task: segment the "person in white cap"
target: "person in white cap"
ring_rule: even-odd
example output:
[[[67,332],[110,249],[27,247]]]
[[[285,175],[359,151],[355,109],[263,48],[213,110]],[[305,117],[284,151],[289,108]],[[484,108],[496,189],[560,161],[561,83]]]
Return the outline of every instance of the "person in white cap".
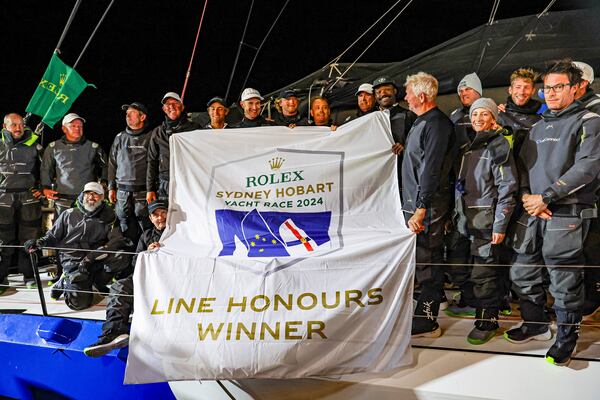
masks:
[[[59,216],[50,230],[41,238],[28,240],[24,245],[25,250],[30,253],[34,252],[44,247],[59,247],[86,250],[90,249],[114,251],[124,249],[128,244],[116,222],[116,215],[112,209],[104,200],[105,196],[103,186],[97,182],[88,182],[84,186],[76,202],[76,206],[65,211]],[[80,251],[60,251],[59,256],[64,271],[61,277],[51,290],[51,298],[57,299],[64,294],[65,302],[70,309],[80,310],[90,307],[93,301],[92,285],[102,292],[108,292],[106,285],[112,280],[114,276],[128,267],[132,257],[121,254]]]
[[[261,101],[264,100],[259,91],[253,88],[247,88],[242,92],[239,104],[243,110],[244,114],[243,118],[238,124],[233,127],[238,128],[247,128],[265,126],[274,126],[273,122],[266,119],[260,114],[261,110]]]
[[[354,119],[359,118],[370,113],[374,111],[376,102],[372,84],[368,83],[362,83],[358,88],[356,93],[358,110],[353,114],[347,117],[344,121],[344,123],[348,122]]]
[[[584,105],[584,107],[597,114],[600,114],[600,95],[595,93],[591,86],[594,80],[594,70],[589,64],[578,61],[574,61],[573,64],[582,71],[582,80],[579,86],[579,88],[575,95],[575,99]]]
[[[44,151],[40,172],[43,194],[49,199],[54,200],[56,216],[70,208],[83,188],[86,182],[102,180],[107,181],[107,155],[98,143],[88,140],[84,135],[84,118],[75,113],[69,113],[62,119],[62,130],[64,135],[61,139],[51,142]]]
[[[146,180],[146,199],[148,203],[152,202],[158,198],[163,199],[168,199],[170,153],[169,146],[169,140],[170,136],[177,133],[201,129],[200,125],[188,119],[187,115],[183,113],[185,107],[180,96],[174,92],[167,92],[163,97],[161,102],[163,105],[162,109],[165,114],[165,118],[163,122],[153,129],[148,145],[147,171]]]
[[[588,235],[584,244],[585,263],[592,268],[584,268],[585,299],[583,309],[583,320],[593,319],[600,311],[600,268],[596,268],[600,265],[600,218],[594,218],[591,223]],[[585,108],[597,114],[600,114],[600,95],[596,94],[590,86],[594,80],[594,70],[589,64],[575,60],[573,63],[578,69],[582,71],[582,79],[578,89],[575,95],[575,99],[582,103]],[[600,200],[596,204],[597,209],[600,205]]]

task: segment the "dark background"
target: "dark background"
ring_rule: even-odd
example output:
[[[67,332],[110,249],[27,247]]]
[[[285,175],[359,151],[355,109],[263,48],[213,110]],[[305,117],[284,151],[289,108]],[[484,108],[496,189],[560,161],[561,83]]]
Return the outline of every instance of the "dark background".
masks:
[[[167,90],[181,93],[204,1],[179,0],[161,1],[116,0],[77,68],[78,73],[99,89],[86,89],[71,109],[87,119],[86,135],[108,150],[115,135],[125,127],[124,114],[120,109],[121,104],[134,101],[144,102],[150,109],[153,126],[162,120],[160,100]],[[297,80],[324,66],[344,50],[396,1],[342,1],[290,0],[258,56],[247,86],[255,87],[265,94]],[[3,115],[9,112],[23,113],[48,63],[74,4],[75,0],[38,1],[37,0],[3,1],[0,27],[3,46],[0,111]],[[490,0],[415,0],[358,62],[386,62],[402,60],[475,27],[487,23],[494,2]],[[225,94],[251,1],[227,1],[209,0],[185,97],[186,111],[205,111],[206,101],[216,95]],[[255,52],[250,46],[258,47],[286,1],[255,0],[245,40],[233,80],[228,101],[237,101]],[[84,0],[61,47],[61,57],[68,65],[73,65],[110,0]],[[500,19],[539,13],[550,0],[502,0],[495,18]],[[403,0],[373,30],[342,58],[341,62],[352,62],[409,0]],[[599,3],[592,0],[558,0],[549,11],[592,7]],[[44,144],[60,136],[60,122],[54,130],[46,130]]]

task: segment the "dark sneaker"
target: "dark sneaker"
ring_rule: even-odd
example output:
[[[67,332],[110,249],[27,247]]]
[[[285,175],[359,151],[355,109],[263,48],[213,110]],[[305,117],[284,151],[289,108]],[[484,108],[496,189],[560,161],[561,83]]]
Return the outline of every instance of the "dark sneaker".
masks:
[[[552,364],[559,366],[564,366],[568,365],[570,361],[572,356],[576,353],[576,343],[564,343],[558,344],[556,341],[546,354],[546,361]]]
[[[115,349],[119,349],[127,346],[129,341],[129,334],[122,334],[118,335],[114,334],[113,335],[101,336],[97,342],[88,347],[84,348],[84,354],[89,357],[100,357],[106,354]]]
[[[512,313],[512,309],[511,304],[508,298],[506,297],[505,297],[501,300],[499,310],[499,314],[505,316],[510,316]]]
[[[525,343],[531,341],[531,340],[544,341],[550,340],[552,337],[552,333],[548,326],[549,325],[541,324],[535,328],[530,325],[524,324],[522,326],[506,331],[503,336],[508,341],[512,343],[519,344]]]
[[[480,345],[485,343],[492,339],[496,335],[497,329],[487,330],[482,330],[475,327],[470,331],[467,337],[467,341],[471,344],[476,345]]]
[[[459,305],[452,305],[454,306],[450,306],[444,310],[444,313],[449,316],[454,317],[475,317],[476,311],[476,309],[467,305],[463,306]]]
[[[442,332],[441,328],[437,322],[431,324],[413,324],[412,328],[411,333],[412,338],[437,338],[441,336]]]
[[[59,279],[52,287],[50,291],[50,296],[52,300],[59,300],[62,295],[63,295],[64,291],[64,275],[62,275]]]

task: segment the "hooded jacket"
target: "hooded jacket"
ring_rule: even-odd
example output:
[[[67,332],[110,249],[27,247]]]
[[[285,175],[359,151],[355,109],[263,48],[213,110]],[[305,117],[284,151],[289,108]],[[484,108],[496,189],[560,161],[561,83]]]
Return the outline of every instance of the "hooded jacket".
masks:
[[[167,117],[160,125],[153,129],[148,145],[146,184],[146,189],[149,193],[158,191],[159,180],[164,181],[169,181],[170,156],[169,141],[170,136],[177,133],[201,129],[200,125],[194,122],[188,120],[184,113],[177,121],[167,121]]]
[[[457,189],[456,198],[463,203],[457,209],[463,208],[484,211],[488,209],[493,211],[493,233],[505,233],[511,216],[516,204],[515,196],[518,190],[516,166],[508,141],[505,137],[503,130],[477,132],[473,142],[465,148],[462,156],[456,184]]]
[[[147,159],[148,147],[151,132],[145,127],[140,130],[136,131],[127,128],[116,136],[110,150],[108,162],[108,189],[117,189],[134,192],[146,190]]]
[[[577,100],[584,105],[584,107],[593,112],[600,115],[600,95],[595,93],[592,89],[588,87],[586,91],[582,97]]]
[[[516,154],[518,154],[523,141],[533,125],[541,119],[541,117],[538,113],[542,104],[538,100],[530,99],[524,106],[519,106],[514,103],[511,96],[507,97],[505,112],[500,112],[498,116],[498,124],[511,129],[513,138],[513,148]]]
[[[59,195],[66,195],[75,198],[82,190],[86,183],[100,179],[106,180],[107,174],[107,159],[106,155],[102,149],[97,143],[90,141],[83,137],[77,142],[69,142],[64,136],[59,140],[51,142],[45,150],[43,156],[40,170],[41,182],[43,188],[51,188],[52,184],[56,184],[55,190],[59,192]]]
[[[127,244],[117,224],[115,224],[116,216],[113,210],[104,202],[96,210],[88,211],[82,206],[83,198],[81,193],[75,206],[61,213],[51,229],[41,238],[45,246],[81,249],[97,249],[104,246],[108,249],[113,250],[123,249]],[[78,251],[60,251],[61,262],[78,262],[88,255],[88,252]]]
[[[3,128],[1,132],[2,138],[0,145],[0,192],[22,192],[38,186],[39,182],[39,169],[42,152],[42,146],[37,143],[38,136],[33,133],[30,129],[26,128],[20,140],[15,140],[10,132]]]
[[[579,102],[575,102],[557,114],[547,109],[543,115],[543,119],[534,125],[524,142],[517,160],[519,170],[520,190],[521,194],[542,194],[552,204],[578,204],[593,205],[597,200],[596,192],[600,186],[598,178],[600,171],[600,117],[586,109]]]

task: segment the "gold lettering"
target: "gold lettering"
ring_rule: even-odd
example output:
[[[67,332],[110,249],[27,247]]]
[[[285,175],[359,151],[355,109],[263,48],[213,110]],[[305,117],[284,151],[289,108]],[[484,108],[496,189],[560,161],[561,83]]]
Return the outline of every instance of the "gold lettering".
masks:
[[[275,294],[274,297],[274,311],[278,311],[279,309],[279,305],[281,304],[285,309],[290,310],[292,309],[292,305],[293,299],[292,294],[288,294],[288,297],[287,304],[284,300],[279,294]]]
[[[175,313],[179,313],[182,306],[185,308],[188,313],[192,313],[195,305],[196,298],[192,298],[191,303],[188,305],[185,300],[185,299],[180,298],[177,303],[176,309]]]
[[[370,300],[366,304],[373,305],[377,305],[382,303],[383,301],[383,295],[381,294],[377,294],[382,292],[382,288],[373,288],[369,290],[368,290],[367,294]]]
[[[163,310],[159,311],[157,311],[158,299],[154,299],[156,300],[154,301],[151,313],[151,315],[157,315],[164,314],[164,312]]]
[[[285,340],[302,339],[302,335],[293,335],[294,332],[295,334],[298,330],[297,325],[301,325],[303,323],[300,321],[287,321],[285,324]]]
[[[336,290],[335,295],[335,303],[331,305],[327,303],[327,294],[326,292],[322,292],[322,299],[323,307],[326,309],[333,309],[339,306],[340,302],[340,292]]]
[[[167,314],[170,314],[172,311],[173,304],[174,300],[174,298],[170,298],[169,301],[168,307],[167,310]]]
[[[257,312],[261,312],[266,310],[270,305],[270,300],[267,296],[263,295],[258,295],[253,297],[250,304],[250,308],[254,311]],[[256,302],[261,299],[265,302],[262,308],[256,307]]]
[[[274,339],[278,340],[280,336],[280,322],[276,322],[275,325],[275,330],[273,331],[269,325],[265,322],[262,322],[260,332],[260,340],[264,340],[265,338],[265,332],[269,331],[268,332],[271,336]]]
[[[297,303],[298,307],[303,310],[309,310],[315,307],[317,303],[317,296],[312,293],[304,293],[299,296],[298,295]],[[313,301],[310,305],[306,306],[302,304],[302,300],[307,297],[311,297],[309,298]]]
[[[251,326],[251,330],[249,331],[244,324],[240,322],[237,327],[236,334],[236,340],[240,340],[241,336],[241,332],[244,331],[245,335],[251,340],[254,340],[255,336],[256,324],[254,321]]]
[[[350,306],[350,302],[354,302],[360,307],[365,307],[365,305],[361,302],[362,292],[359,290],[347,290],[345,293],[345,303],[347,308],[351,307]]]
[[[217,330],[215,332],[215,330],[212,323],[209,323],[207,329],[205,330],[202,329],[202,323],[198,323],[198,330],[199,340],[204,341],[208,334],[210,334],[212,339],[213,340],[217,340],[223,327],[224,323],[220,323]]]
[[[235,303],[233,297],[230,297],[229,300],[227,311],[227,312],[231,312],[233,307],[241,307],[241,311],[244,312],[246,307],[246,305],[247,297],[244,296],[241,303]]]
[[[200,313],[210,313],[214,311],[212,310],[214,309],[210,308],[212,304],[208,303],[216,300],[216,298],[201,298],[199,303],[197,312]]]
[[[327,337],[323,332],[323,331],[325,327],[325,323],[322,321],[307,321],[307,337],[308,339],[312,339],[313,334],[317,334],[321,336],[322,339],[327,339]]]

